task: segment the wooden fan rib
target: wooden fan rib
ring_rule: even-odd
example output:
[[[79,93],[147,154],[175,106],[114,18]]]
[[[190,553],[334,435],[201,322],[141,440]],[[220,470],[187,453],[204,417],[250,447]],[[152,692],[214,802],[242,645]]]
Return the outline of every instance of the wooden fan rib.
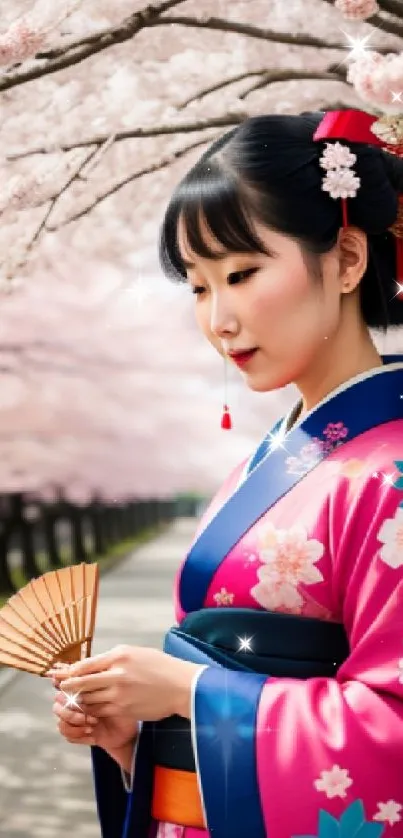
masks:
[[[44,645],[55,650],[57,649],[56,641],[50,638],[48,634],[43,630],[39,624],[36,624],[34,628],[15,611],[9,601],[0,610],[1,617],[10,625],[24,635],[30,630],[32,629]]]
[[[24,632],[12,625],[3,617],[0,610],[0,637],[3,636],[10,638],[15,637],[17,642],[21,645],[25,646],[25,643],[32,644],[46,653],[54,653],[54,648],[49,644],[45,644],[40,637],[37,637],[35,629],[27,627]]]
[[[74,632],[70,623],[69,616],[65,609],[71,602],[73,598],[71,583],[70,567],[55,570],[52,579],[46,576],[45,583],[50,587],[53,583],[52,594],[55,599],[55,610],[56,608],[56,598],[60,605],[58,610],[64,622],[66,635],[72,643]]]
[[[14,655],[30,663],[41,665],[47,665],[52,658],[52,653],[46,654],[37,650],[32,648],[28,648],[12,639],[0,635],[0,648],[8,654]]]
[[[32,589],[36,597],[41,603],[46,615],[46,619],[40,622],[48,624],[50,618],[54,617],[62,611],[64,605],[63,600],[60,595],[60,591],[56,576],[56,571],[50,571],[50,573],[32,581]],[[57,635],[62,634],[67,643],[71,640],[70,634],[61,618],[60,617],[49,624],[55,626]],[[46,579],[47,575],[50,578]]]
[[[23,658],[19,658],[18,656],[12,655],[0,649],[0,663],[7,666],[34,674],[44,674],[48,669],[41,664],[29,663]]]
[[[86,565],[86,592],[90,598],[90,607],[89,624],[86,632],[88,637],[87,644],[87,656],[90,655],[93,635],[94,634],[96,613],[99,590],[99,568],[97,564]]]
[[[8,602],[8,604],[27,624],[31,626],[33,625],[42,626],[43,620],[46,616],[43,610],[38,617],[27,602],[26,599],[30,600],[29,596],[24,598],[22,593],[25,589],[21,589],[21,592],[12,596]],[[44,629],[45,634],[49,636],[50,641],[53,641],[57,645],[58,641],[57,634],[53,633],[53,634],[48,630]]]
[[[85,595],[85,567],[83,562],[80,565],[71,567],[71,582],[73,602],[77,603],[81,601]],[[75,611],[74,619],[75,636],[79,636],[81,632],[80,622],[78,613]]]

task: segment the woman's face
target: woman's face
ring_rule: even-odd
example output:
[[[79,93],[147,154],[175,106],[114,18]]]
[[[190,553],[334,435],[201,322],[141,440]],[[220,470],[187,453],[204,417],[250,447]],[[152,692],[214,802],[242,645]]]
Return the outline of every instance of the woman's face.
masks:
[[[241,370],[247,385],[254,391],[268,391],[303,380],[328,351],[332,338],[337,332],[340,319],[340,291],[339,260],[335,248],[320,258],[322,280],[313,276],[298,244],[287,236],[272,231],[256,223],[256,231],[271,255],[260,253],[227,253],[211,236],[204,225],[203,233],[206,243],[224,257],[219,260],[206,259],[192,253],[187,243],[184,228],[180,221],[178,231],[178,242],[182,259],[192,265],[186,266],[189,285],[195,294],[195,307],[197,323],[211,344],[223,355],[240,350],[257,349]]]

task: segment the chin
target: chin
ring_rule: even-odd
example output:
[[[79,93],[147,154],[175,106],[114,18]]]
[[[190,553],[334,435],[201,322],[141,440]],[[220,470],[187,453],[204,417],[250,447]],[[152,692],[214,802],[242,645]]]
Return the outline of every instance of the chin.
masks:
[[[254,392],[270,392],[284,387],[291,383],[288,379],[284,380],[283,378],[274,379],[268,376],[258,376],[254,377],[252,376],[245,379],[245,383],[248,388]]]

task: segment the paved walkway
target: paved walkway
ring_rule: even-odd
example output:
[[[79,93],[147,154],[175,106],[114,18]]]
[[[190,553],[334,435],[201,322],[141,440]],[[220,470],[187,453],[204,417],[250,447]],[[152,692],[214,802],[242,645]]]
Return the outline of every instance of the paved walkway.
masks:
[[[90,769],[89,748],[66,743],[59,734],[51,710],[54,690],[47,680],[23,673],[5,684],[0,682],[0,838],[53,838],[57,836],[78,835],[82,838],[99,838],[100,832],[95,813]],[[173,611],[171,601],[172,584],[175,571],[194,534],[195,523],[193,519],[183,519],[176,522],[151,542],[140,547],[127,559],[101,579],[94,653],[105,651],[120,642],[160,646],[163,634],[173,621]]]

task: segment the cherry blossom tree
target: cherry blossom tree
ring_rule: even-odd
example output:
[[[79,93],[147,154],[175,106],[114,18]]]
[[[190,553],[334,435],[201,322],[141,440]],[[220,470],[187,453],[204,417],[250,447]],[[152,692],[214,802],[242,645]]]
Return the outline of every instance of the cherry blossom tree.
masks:
[[[340,106],[364,107],[398,115],[403,108],[403,8],[398,0],[301,0],[171,0],[59,0],[15,0],[2,8],[0,42],[0,214],[0,449],[3,464],[0,491],[50,493],[59,486],[74,500],[96,492],[108,498],[167,496],[182,490],[212,491],[231,466],[247,454],[276,416],[290,404],[292,391],[258,396],[241,389],[237,371],[229,370],[229,396],[235,429],[227,434],[219,428],[224,391],[223,363],[197,334],[188,292],[162,279],[157,262],[158,227],[173,186],[212,139],[250,115],[265,112],[285,113]],[[378,343],[383,352],[402,348],[400,333]]]

